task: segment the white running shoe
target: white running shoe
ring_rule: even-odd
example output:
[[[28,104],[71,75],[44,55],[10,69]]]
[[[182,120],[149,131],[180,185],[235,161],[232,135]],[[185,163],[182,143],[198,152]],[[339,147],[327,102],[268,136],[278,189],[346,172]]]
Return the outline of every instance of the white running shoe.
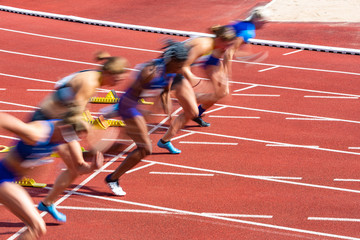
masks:
[[[111,174],[109,175],[105,178],[105,181],[113,193],[118,196],[125,196],[126,194],[125,190],[124,192],[123,190],[119,184],[118,180],[114,181],[111,181],[109,177],[111,176]]]

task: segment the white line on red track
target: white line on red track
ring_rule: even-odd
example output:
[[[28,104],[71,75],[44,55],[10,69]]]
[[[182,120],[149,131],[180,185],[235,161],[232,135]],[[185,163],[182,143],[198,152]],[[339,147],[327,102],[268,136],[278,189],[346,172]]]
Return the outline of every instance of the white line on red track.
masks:
[[[332,181],[336,181],[351,182],[360,182],[360,179],[335,179]]]
[[[270,94],[238,94],[236,93],[231,95],[236,96],[243,96],[258,97],[280,97],[280,95]]]
[[[132,169],[126,172],[127,174],[140,170],[151,166],[157,164],[155,163],[151,163],[144,165],[137,168]]]
[[[212,115],[207,115],[208,117],[217,118],[223,118],[238,119],[260,119],[260,117],[248,116],[228,116]]]
[[[198,173],[191,173],[175,172],[149,172],[149,174],[153,174],[166,175],[172,175],[189,176],[214,176],[214,174],[210,174]]]
[[[251,85],[251,86],[240,89],[235,90],[232,92],[238,92],[247,90],[258,86],[256,85]]]
[[[297,120],[312,121],[340,121],[340,120],[328,118],[319,118],[315,117],[309,118],[295,118],[289,117],[284,119],[291,120]]]
[[[242,214],[234,214],[218,213],[202,213],[204,214],[217,216],[230,217],[248,218],[263,218],[270,219],[274,217],[270,215],[258,215]]]
[[[282,54],[286,56],[287,55],[289,55],[303,51],[302,49],[298,50],[297,50],[290,52]]]
[[[56,90],[52,89],[26,89],[26,91],[37,92],[53,92]]]
[[[312,96],[306,95],[303,97],[308,98],[318,98],[333,99],[358,99],[358,97],[341,96]]]
[[[7,89],[5,88],[0,88],[0,91],[5,91]]]
[[[213,145],[238,145],[238,143],[234,143],[218,142],[208,142],[192,141],[181,141],[178,143],[189,144],[198,144]]]
[[[348,147],[348,149],[353,149],[360,150],[360,147]]]
[[[312,235],[319,236],[335,238],[342,239],[356,240],[360,240],[360,238],[358,238],[347,236],[333,234],[308,230],[277,225],[271,224],[262,223],[251,221],[231,218],[213,215],[206,213],[199,213],[190,211],[171,208],[154,205],[143,203],[118,199],[87,194],[86,193],[76,192],[71,191],[70,193],[78,195],[104,200],[125,204],[136,206],[145,207],[153,209],[157,209],[163,211],[168,211],[173,212],[179,214],[183,214],[202,217],[219,220],[230,222],[240,223],[255,226],[286,231],[294,232]]]
[[[26,113],[32,113],[35,111],[33,110],[0,110],[0,112],[11,112]]]
[[[308,217],[308,220],[326,221],[330,221],[347,222],[360,222],[360,219],[350,218],[338,218],[322,217]]]
[[[264,69],[257,71],[259,72],[263,72],[278,68],[281,67],[277,65],[275,66],[274,66]]]
[[[275,147],[298,147],[305,148],[303,147],[308,148],[319,148],[319,146],[309,145],[301,145],[285,144],[266,144],[266,146]]]

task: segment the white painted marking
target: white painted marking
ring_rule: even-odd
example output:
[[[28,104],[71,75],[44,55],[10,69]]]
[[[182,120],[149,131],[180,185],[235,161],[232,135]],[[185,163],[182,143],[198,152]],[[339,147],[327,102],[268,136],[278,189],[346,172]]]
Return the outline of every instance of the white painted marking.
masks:
[[[296,53],[303,51],[302,49],[298,50],[297,50],[290,52],[282,54],[286,56],[287,55],[288,55]]]
[[[25,91],[38,92],[55,92],[55,90],[53,89],[28,89]]]
[[[360,219],[350,218],[334,218],[318,217],[308,217],[308,220],[326,221],[331,221],[348,222],[360,222]]]
[[[360,99],[357,97],[341,96],[316,96],[306,95],[303,97],[308,98],[317,98],[332,99]]]
[[[3,138],[15,140],[20,140],[20,138],[10,137],[11,136],[0,135],[1,138]]]
[[[360,182],[360,179],[334,179],[334,181],[338,181],[351,182]]]
[[[218,213],[201,213],[203,214],[216,216],[231,217],[248,218],[263,218],[270,219],[274,217],[270,215],[257,215],[241,214],[234,214]]]
[[[148,204],[141,203],[113,198],[99,196],[78,192],[73,192],[73,194],[104,200],[126,204],[137,206],[146,207],[160,210],[165,211],[173,212],[176,214],[184,214],[188,215],[204,217],[214,219],[221,220],[229,222],[233,222],[268,228],[301,233],[319,236],[330,237],[342,239],[356,240],[360,240],[360,238],[356,238],[347,236],[338,235],[327,233],[312,231],[303,229],[287,227],[283,226],[262,223],[245,220],[230,218],[213,215],[204,213],[200,213],[164,207]]]
[[[127,174],[140,170],[151,166],[155,164],[156,163],[149,163],[151,164],[147,164],[137,168],[127,171],[126,174]]]
[[[319,146],[309,145],[302,145],[286,144],[266,144],[266,146],[275,147],[292,147],[307,148],[319,148]]]
[[[161,214],[172,214],[172,213],[167,211],[151,210],[146,210],[130,209],[126,209],[108,208],[102,208],[84,207],[65,206],[57,206],[57,209],[63,209],[76,210],[95,211],[117,212],[132,213],[142,213]]]
[[[196,173],[189,173],[173,172],[151,172],[148,174],[152,174],[167,175],[176,175],[191,176],[214,176],[214,174],[210,174]]]
[[[263,72],[278,68],[281,66],[276,65],[275,66],[260,70],[257,72]]]
[[[25,113],[31,113],[35,111],[32,110],[0,110],[0,112],[10,112]]]
[[[315,121],[340,121],[340,120],[328,118],[321,118],[317,117],[307,118],[297,118],[289,117],[284,119],[291,120],[300,120]]]
[[[238,143],[233,143],[217,142],[201,142],[195,141],[197,142],[193,141],[181,141],[178,143],[189,144],[198,144],[213,145],[238,145]]]
[[[5,91],[7,89],[5,88],[0,88],[0,91]]]
[[[224,118],[239,119],[260,119],[260,117],[244,116],[226,116],[214,115],[210,115],[207,117],[218,118]]]
[[[360,150],[360,147],[348,147],[348,149]]]
[[[240,89],[235,90],[232,92],[238,92],[250,89],[258,86],[256,85],[251,85],[251,86]]]
[[[277,179],[292,180],[302,180],[302,177],[295,177],[279,176],[258,176],[252,175],[255,177],[262,178],[273,179]]]
[[[231,94],[234,96],[247,96],[262,97],[280,97],[280,95],[270,94]]]
[[[28,105],[19,104],[10,102],[0,101],[0,103],[5,104],[17,106],[25,107],[29,108],[38,109],[40,108]]]
[[[67,38],[57,37],[39,34],[31,33],[22,31],[12,30],[13,29],[0,28],[0,30],[13,32],[18,33],[35,36],[39,37],[48,38],[59,40],[69,41],[73,42],[82,43],[88,44],[95,45],[110,47],[126,49],[133,50],[144,51],[148,52],[161,53],[161,51],[144,49],[140,48],[127,47],[123,46],[108,44],[99,43],[95,42],[86,41],[71,39]]]

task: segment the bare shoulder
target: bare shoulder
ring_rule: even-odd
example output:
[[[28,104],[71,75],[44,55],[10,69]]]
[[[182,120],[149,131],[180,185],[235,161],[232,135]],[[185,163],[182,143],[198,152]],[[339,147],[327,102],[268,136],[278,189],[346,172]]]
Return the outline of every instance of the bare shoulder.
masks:
[[[99,81],[100,74],[99,72],[94,70],[93,72],[92,70],[90,71],[80,72],[73,78],[72,85],[75,89],[77,88],[81,88],[81,87],[86,85],[88,87],[95,87],[98,85]]]

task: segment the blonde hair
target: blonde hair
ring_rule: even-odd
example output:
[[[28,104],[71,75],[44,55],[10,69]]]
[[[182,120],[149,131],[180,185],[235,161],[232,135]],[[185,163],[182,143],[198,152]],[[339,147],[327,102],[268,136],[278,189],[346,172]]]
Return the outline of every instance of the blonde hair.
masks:
[[[101,69],[103,70],[101,71],[107,72],[111,74],[117,74],[122,73],[127,71],[128,63],[127,59],[123,57],[115,57],[111,56],[108,52],[104,51],[100,51],[95,54],[95,60],[98,61],[105,61]]]
[[[236,38],[236,33],[233,27],[225,25],[215,25],[210,28],[210,31],[214,33],[216,37],[220,38],[226,41],[230,41]]]

